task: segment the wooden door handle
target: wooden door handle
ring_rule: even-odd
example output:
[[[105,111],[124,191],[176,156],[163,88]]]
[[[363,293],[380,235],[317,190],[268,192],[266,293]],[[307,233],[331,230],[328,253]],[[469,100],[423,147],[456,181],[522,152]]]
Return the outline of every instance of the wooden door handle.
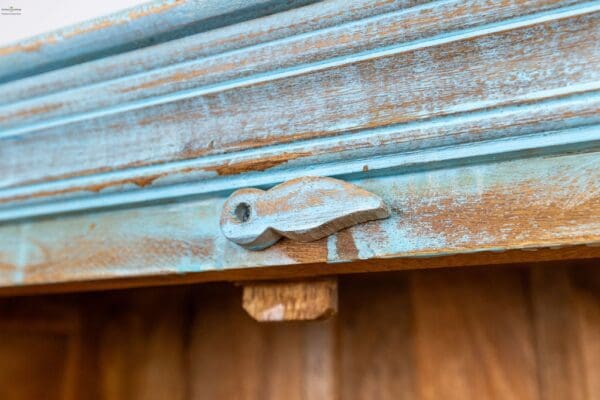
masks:
[[[337,179],[322,177],[304,177],[294,179],[278,185],[266,191],[252,188],[238,190],[231,195],[223,206],[220,223],[223,234],[230,240],[250,250],[260,250],[271,246],[283,236],[296,241],[307,242],[319,239],[351,226],[371,220],[386,218],[390,215],[389,209],[380,197],[354,185]]]

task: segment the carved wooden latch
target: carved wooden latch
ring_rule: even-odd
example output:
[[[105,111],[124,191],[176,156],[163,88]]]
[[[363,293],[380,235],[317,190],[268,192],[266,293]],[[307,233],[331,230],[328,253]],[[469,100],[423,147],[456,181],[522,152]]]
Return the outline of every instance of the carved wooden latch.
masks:
[[[389,209],[380,197],[354,185],[337,179],[322,177],[301,177],[278,185],[266,191],[251,188],[238,190],[232,194],[223,206],[221,217],[221,228],[224,235],[230,240],[250,250],[262,250],[274,244],[283,236],[295,241],[306,242],[317,240],[354,225],[377,219],[387,218],[390,214]]]
[[[262,250],[268,248],[283,237],[302,242],[308,242],[317,240],[354,225],[377,219],[387,218],[390,214],[389,209],[380,197],[354,185],[337,179],[322,177],[304,177],[294,179],[276,186],[266,191],[252,188],[236,190],[223,205],[221,217],[221,228],[224,235],[230,240],[250,250]],[[288,282],[244,283],[243,308],[254,318],[259,321],[315,320],[325,318],[337,312],[337,280],[333,278]]]

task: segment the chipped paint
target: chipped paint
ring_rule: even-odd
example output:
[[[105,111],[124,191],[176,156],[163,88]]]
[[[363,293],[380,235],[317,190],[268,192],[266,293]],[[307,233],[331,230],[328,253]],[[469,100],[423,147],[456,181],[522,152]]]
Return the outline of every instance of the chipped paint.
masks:
[[[311,0],[274,1],[266,0],[225,0],[213,1],[155,0],[149,3],[144,4],[107,16],[88,21],[29,39],[0,49],[0,81],[15,80],[28,77],[33,73],[42,73],[54,70],[58,66],[64,68],[111,55],[146,47],[154,43],[176,38],[182,34],[190,35],[208,28],[216,28],[278,11],[282,11],[310,3]]]
[[[600,2],[568,0],[499,1],[489,0],[400,1],[380,4],[361,0],[351,3],[336,0],[193,35],[154,46],[0,85],[0,222],[0,286],[42,284],[122,278],[190,275],[276,266],[316,264],[327,274],[327,263],[394,258],[416,258],[490,251],[600,244],[600,81],[598,37]],[[226,240],[219,230],[218,217],[226,195],[241,187],[269,188],[283,181],[310,175],[340,177],[382,197],[392,210],[390,219],[364,223],[307,244],[284,239],[266,250],[252,253]],[[72,56],[103,31],[120,32],[131,42],[137,19],[151,21],[163,14],[166,31],[198,20],[200,13],[176,17],[177,2],[158,2],[123,15],[132,25],[98,20],[74,29],[70,38],[51,35],[23,44],[23,60],[52,59],[59,49],[74,46],[62,56]],[[0,58],[0,75],[11,72],[12,53]],[[291,189],[280,199],[282,205],[292,205],[300,192]],[[306,198],[305,205],[326,205],[323,198]],[[373,263],[368,270],[386,269],[385,263]],[[189,3],[178,1],[185,12]]]
[[[359,186],[382,195],[392,208],[392,218],[354,226],[331,237],[308,243],[283,240],[265,251],[252,252],[225,241],[218,227],[218,213],[224,200],[218,197],[149,207],[93,212],[0,226],[0,237],[9,238],[0,242],[0,262],[10,270],[18,258],[22,259],[23,284],[50,283],[123,277],[151,276],[271,266],[399,257],[426,257],[488,250],[497,251],[600,243],[600,153],[579,153],[431,170],[353,180]],[[31,224],[26,235],[20,237],[27,244],[20,248],[8,237],[23,224]],[[0,285],[16,285],[15,275],[0,274]]]
[[[519,26],[549,20],[545,14],[530,16],[531,20],[524,24],[519,17],[515,23],[506,20],[503,24],[496,24],[498,18],[510,18],[534,10],[540,11],[558,6],[541,1],[526,8],[510,6],[502,3],[475,7],[478,17],[465,10],[457,14],[453,8],[465,8],[461,2],[441,5],[434,4],[411,8],[411,13],[401,12],[396,16],[384,15],[373,21],[365,22],[366,26],[354,24],[336,27],[334,31],[315,32],[309,37],[302,35],[271,43],[266,46],[248,47],[238,52],[219,54],[192,62],[186,62],[108,82],[101,86],[83,87],[69,93],[69,100],[61,108],[44,116],[55,118],[76,113],[80,119],[94,109],[107,108],[116,104],[132,103],[130,107],[148,106],[148,99],[153,98],[152,104],[156,105],[178,98],[201,95],[202,93],[227,90],[233,85],[249,85],[256,81],[272,80],[322,69],[327,69],[346,63],[350,64],[399,52],[412,52],[417,49],[440,45],[440,40],[450,42],[499,33]],[[563,9],[553,14],[551,19],[560,19],[567,15],[575,16],[596,12],[598,7],[586,5]],[[338,36],[348,35],[347,30],[356,31],[361,41],[352,40],[345,48]],[[42,116],[31,118],[18,118],[6,125],[14,127],[38,121]],[[367,51],[369,47],[375,44],[382,46],[382,40],[396,46],[379,51]],[[52,105],[65,97],[58,93],[40,99]],[[492,33],[484,24],[473,30],[474,24],[480,24],[488,20],[496,27]],[[423,13],[437,16],[426,23],[422,23]],[[16,108],[28,108],[30,101],[17,103]],[[446,30],[459,27],[466,29],[449,34]],[[277,58],[277,70],[270,72],[273,68],[272,58]],[[402,37],[404,41],[396,45],[397,37]],[[324,42],[324,46],[316,45],[320,41]],[[111,112],[119,112],[117,107]],[[14,111],[9,114],[20,115]]]
[[[68,67],[70,79],[64,80],[60,71],[47,73],[34,78],[6,84],[0,87],[0,104],[5,104],[95,82],[106,81],[144,71],[149,71],[178,61],[183,62],[218,53],[238,49],[340,24],[346,22],[394,11],[419,4],[425,0],[397,0],[384,4],[375,4],[370,0],[355,0],[349,4],[346,0],[334,0],[291,10],[219,29],[212,30],[169,42],[152,46],[151,56],[143,49],[105,58],[92,62]],[[204,7],[189,14],[182,10],[175,15],[168,15],[173,28],[178,25],[177,18],[182,17],[181,24],[190,24],[185,18],[190,15],[194,18],[206,18],[210,7]],[[220,0],[216,8],[227,12],[227,2]],[[165,25],[163,15],[161,27]],[[295,4],[287,2],[291,7]]]
[[[2,177],[14,184],[65,174],[80,174],[110,165],[117,170],[133,165],[150,165],[266,146],[282,145],[309,139],[332,137],[386,127],[406,126],[435,119],[485,111],[493,108],[529,104],[584,93],[596,93],[600,87],[597,69],[586,67],[599,61],[600,54],[597,50],[597,13],[555,19],[557,15],[545,15],[546,22],[501,33],[496,32],[435,46],[421,43],[419,48],[400,53],[394,52],[348,64],[346,59],[333,69],[303,70],[303,74],[242,86],[185,92],[185,98],[170,95],[164,104],[154,104],[156,97],[144,100],[131,109],[128,103],[113,109],[102,109],[88,117],[60,122],[51,119],[34,129],[35,134],[6,137],[0,149],[0,169],[12,170],[15,176]],[[552,53],[545,74],[538,73],[536,59]],[[447,69],[446,64],[462,63],[465,56],[474,59],[464,68]],[[18,156],[24,152],[39,160],[35,167]],[[60,139],[64,144],[55,149],[42,144]],[[496,62],[496,57],[511,57],[511,63],[501,65]],[[521,35],[531,37],[530,41],[521,41]],[[571,52],[571,46],[578,47],[580,52]],[[399,82],[396,76],[406,76],[405,80]],[[9,136],[14,133],[7,129],[2,132]],[[597,113],[588,115],[589,119],[597,118]],[[376,149],[377,143],[364,143]],[[453,138],[448,136],[444,140],[451,142]]]

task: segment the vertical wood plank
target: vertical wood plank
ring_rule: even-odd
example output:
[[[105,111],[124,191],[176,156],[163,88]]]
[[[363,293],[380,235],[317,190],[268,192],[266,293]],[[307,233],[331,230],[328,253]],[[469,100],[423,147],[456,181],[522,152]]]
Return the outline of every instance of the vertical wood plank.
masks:
[[[102,399],[118,400],[147,399],[165,399],[186,400],[187,371],[184,336],[186,331],[184,307],[186,298],[186,290],[160,289],[149,289],[140,291],[106,294],[101,298],[100,309],[100,317],[104,325],[100,334],[98,353],[99,369],[98,383]]]
[[[600,399],[600,279],[600,259],[588,265],[582,266],[578,268],[573,268],[569,271],[572,278],[572,287],[576,313],[576,323],[579,329],[579,340],[581,344],[581,349],[583,357],[583,369],[585,373],[586,389],[588,399]]]
[[[304,353],[303,361],[304,365],[304,394],[303,399],[311,400],[326,399],[336,400],[339,399],[339,383],[338,376],[339,360],[337,329],[337,318],[330,319],[332,320],[309,323],[304,327],[303,343],[306,349]]]
[[[58,296],[0,299],[0,398],[7,399],[170,399],[312,400],[317,399],[517,399],[522,400],[551,399],[600,399],[600,270],[598,260],[585,262],[557,262],[517,267],[490,267],[359,275],[340,278],[340,312],[334,319],[317,322],[256,323],[241,309],[241,288],[228,284],[210,284],[191,287],[163,288]]]
[[[79,385],[77,375],[81,365],[81,326],[77,304],[62,301],[58,298],[31,298],[1,299],[0,304],[0,399],[15,400],[42,399],[54,399],[69,400],[78,398],[76,392]]]
[[[566,263],[533,266],[531,270],[532,296],[540,372],[540,388],[543,398],[551,400],[557,399],[590,400],[600,397],[598,372],[600,367],[600,289],[600,274],[589,267],[572,268]]]
[[[368,277],[362,276],[343,279],[340,289],[339,335],[340,347],[340,398],[345,400],[374,399],[385,400],[408,399],[415,398],[413,359],[413,336],[407,277],[407,273],[391,275],[387,274],[382,277]]]
[[[189,381],[191,389],[189,399],[236,399],[259,400],[279,399],[300,400],[335,399],[336,384],[335,380],[334,327],[335,321],[265,324],[254,321],[241,308],[241,289],[218,285],[197,291],[194,301],[194,319],[191,329],[191,342],[189,351],[190,367]]]
[[[414,315],[415,365],[417,398],[425,400],[432,399],[539,399],[537,383],[537,368],[534,347],[533,328],[531,324],[524,275],[520,270],[507,270],[501,271],[425,271],[411,274],[410,288]]]

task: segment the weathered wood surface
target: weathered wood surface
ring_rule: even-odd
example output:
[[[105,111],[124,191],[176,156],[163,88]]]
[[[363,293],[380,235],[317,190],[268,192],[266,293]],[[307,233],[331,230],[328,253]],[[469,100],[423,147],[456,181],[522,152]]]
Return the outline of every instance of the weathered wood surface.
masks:
[[[159,283],[161,276],[193,277],[208,272],[236,271],[250,267],[258,277],[260,270],[252,267],[324,263],[337,263],[345,261],[372,260],[364,269],[374,271],[384,268],[375,260],[384,258],[437,256],[489,251],[499,252],[515,249],[531,249],[579,245],[598,245],[600,241],[600,157],[595,153],[577,153],[423,171],[352,181],[361,187],[382,197],[391,210],[390,218],[358,225],[316,242],[300,243],[285,239],[262,252],[251,252],[227,240],[219,230],[219,214],[225,198],[210,198],[180,203],[72,215],[0,225],[0,266],[0,283],[4,286],[94,281],[106,279],[155,277]],[[327,270],[328,265],[318,265],[311,270]]]
[[[584,2],[538,0],[517,4],[494,1],[469,2],[453,0],[448,2],[438,2],[382,15],[355,23],[351,22],[323,30],[331,23],[340,23],[339,14],[347,14],[350,20],[363,16],[366,5],[360,1],[349,11],[338,2],[336,19],[322,14],[324,8],[320,3],[307,10],[297,10],[283,20],[295,18],[294,25],[301,24],[309,18],[322,17],[327,22],[311,27],[307,23],[304,28],[314,30],[303,35],[288,36],[274,42],[272,36],[267,36],[270,41],[257,46],[245,47],[233,52],[218,52],[222,42],[210,43],[215,34],[211,31],[196,38],[194,47],[187,54],[185,62],[178,64],[171,54],[168,67],[158,69],[110,80],[99,85],[83,86],[66,93],[46,92],[46,96],[3,107],[2,122],[9,128],[47,119],[77,115],[74,119],[89,119],[85,112],[117,106],[118,110],[106,110],[111,113],[130,108],[139,109],[153,104],[169,102],[181,97],[193,97],[223,92],[233,87],[248,86],[289,76],[306,74],[307,68],[304,64],[332,60],[321,65],[310,65],[309,72],[342,64],[352,63],[364,58],[380,58],[380,54],[363,54],[368,50],[384,48],[386,53],[403,52],[489,34],[487,24],[507,20],[502,28],[491,28],[492,32],[509,30],[518,27],[532,25],[549,19],[538,12]],[[596,7],[577,6],[556,13],[555,18],[596,11]],[[272,26],[282,25],[281,14],[266,21],[260,20],[261,32],[270,31]],[[252,35],[253,26],[242,25],[237,34]],[[415,0],[398,2],[396,8],[423,3]],[[378,14],[390,9],[390,5],[372,6]],[[211,55],[207,57],[198,51],[210,44]],[[479,32],[468,34],[465,29],[479,27]],[[194,88],[192,93],[179,95],[175,93]],[[146,54],[156,55],[156,49],[145,49]],[[516,17],[529,16],[525,21],[512,21]],[[36,125],[18,131],[22,132],[35,130]],[[10,85],[6,90],[9,97],[13,97]],[[20,92],[29,89],[20,82]],[[414,42],[423,39],[429,40],[421,45]],[[97,75],[88,68],[85,75]],[[342,56],[353,56],[345,59],[330,60]],[[159,96],[175,95],[171,100]],[[122,63],[130,63],[136,60],[126,59]],[[145,103],[129,104],[143,99]],[[400,45],[402,49],[386,48]],[[248,78],[239,82],[231,82],[237,79]],[[80,73],[73,71],[76,79]],[[272,72],[263,77],[263,72]]]
[[[282,237],[301,242],[310,242],[323,238],[348,227],[370,221],[389,217],[390,211],[381,198],[359,187],[340,180],[324,177],[301,177],[285,182],[266,191],[251,188],[241,189],[233,193],[224,204],[221,213],[220,224],[221,230],[227,238],[245,248],[253,250],[262,250],[274,244]]]
[[[238,151],[312,138],[362,134],[375,128],[386,130],[442,116],[464,117],[489,108],[526,104],[547,99],[573,100],[569,96],[598,90],[598,68],[588,68],[598,64],[598,5],[591,2],[547,12],[548,4],[533,2],[498,13],[499,5],[494,3],[484,8],[457,3],[448,10],[444,2],[375,17],[389,19],[369,29],[372,18],[305,35],[293,36],[263,45],[244,48],[240,52],[263,51],[265,46],[290,54],[288,40],[299,40],[304,47],[298,50],[300,55],[315,46],[311,35],[321,35],[334,46],[345,41],[329,37],[338,31],[340,35],[356,29],[355,35],[373,31],[362,47],[347,49],[345,53],[325,52],[313,63],[298,56],[289,67],[262,73],[254,63],[247,66],[246,77],[216,78],[222,66],[201,74],[218,80],[205,84],[184,76],[179,78],[182,84],[196,86],[175,88],[166,95],[145,94],[138,100],[126,100],[112,90],[105,95],[101,94],[106,85],[136,83],[129,77],[55,94],[61,104],[73,100],[73,107],[83,107],[91,101],[106,99],[117,103],[93,106],[88,114],[74,110],[71,116],[59,117],[57,104],[47,103],[48,95],[33,100],[43,122],[26,123],[31,110],[17,109],[27,102],[6,105],[0,111],[5,117],[22,115],[24,125],[15,131],[8,120],[2,122],[4,139],[0,148],[0,168],[8,172],[1,177],[0,186],[5,187],[92,174],[96,180],[99,173],[126,170],[126,178],[108,174],[102,184],[87,182],[66,188],[36,185],[27,188],[37,199],[70,193],[81,194],[153,187],[175,181],[214,178],[241,172],[264,171],[276,166],[285,167],[286,161],[311,155],[281,153],[230,169],[227,162],[238,159]],[[229,155],[208,166],[182,171],[174,161],[208,159],[223,152]],[[381,44],[375,39],[379,33],[388,31],[392,25],[404,31],[389,34],[389,42]],[[587,113],[583,120],[571,119],[581,125],[595,121],[597,113]],[[430,21],[419,37],[410,36],[421,24],[421,18]],[[242,58],[225,62],[232,68],[243,68],[247,64]],[[422,136],[416,132],[410,136],[403,136],[403,142],[422,142]],[[479,134],[463,132],[463,141],[479,141]],[[0,195],[6,201],[23,199],[9,191]],[[263,62],[277,58],[269,52],[256,57]],[[438,138],[437,143],[454,143],[453,136]],[[164,171],[164,163],[171,163],[176,171]],[[238,52],[224,53],[223,57],[235,57]],[[200,60],[197,69],[210,65]],[[525,9],[530,16],[519,17]],[[151,172],[152,166],[159,166],[160,170]]]
[[[310,0],[222,0],[217,2],[193,0],[156,0],[107,16],[101,17],[55,31],[33,37],[13,44],[0,47],[0,82],[15,80],[42,73],[149,46],[247,20],[310,3]],[[30,93],[22,93],[26,98]],[[7,101],[14,100],[8,97]]]
[[[95,83],[108,81],[186,62],[202,57],[207,57],[252,46],[365,18],[410,7],[425,2],[412,0],[395,0],[383,2],[374,2],[370,0],[330,0],[300,9],[293,9],[287,12],[248,21],[242,24],[233,24],[168,42],[154,45],[151,49],[140,49],[99,59],[88,63],[70,65],[68,56],[65,61],[68,67],[58,70],[8,83],[0,87],[1,96],[0,105]],[[193,17],[203,17],[209,9],[220,12],[227,11],[227,6],[234,3],[221,1],[209,4],[205,1],[201,4],[203,9],[194,11]],[[182,17],[168,9],[158,18],[177,18]],[[120,39],[117,33],[117,37],[105,36],[108,44]],[[300,3],[287,1],[282,3],[292,6]],[[71,79],[65,80],[63,75],[66,71]],[[224,23],[237,22],[223,18]],[[157,29],[156,25],[149,24],[152,29]],[[109,17],[119,20],[119,15]],[[189,2],[187,6],[193,6],[194,2]],[[7,58],[1,58],[3,63]]]
[[[320,320],[328,318],[337,313],[338,303],[338,293],[337,278],[322,278],[318,279],[295,281],[287,281],[256,283],[243,283],[243,289],[242,306],[251,317],[260,322],[270,322]]]
[[[596,148],[600,139],[600,130],[595,126],[599,113],[600,97],[595,94],[555,99],[533,104],[480,112],[467,116],[443,118],[416,124],[401,125],[390,129],[375,129],[359,134],[286,144],[284,149],[277,147],[214,157],[202,157],[183,163],[167,163],[148,168],[134,169],[1,190],[0,221],[118,205],[122,206],[145,202],[175,199],[180,197],[203,196],[250,186],[271,186],[284,180],[307,175],[338,176],[361,173],[366,176],[394,171],[400,173],[412,170],[455,165],[457,163],[492,161],[509,157]],[[440,149],[440,144],[455,143]],[[47,202],[48,198],[61,201]]]
[[[588,257],[600,240],[600,28],[599,1],[538,0],[507,2],[496,0],[448,0],[432,2],[405,0],[386,3],[331,1],[298,8],[118,54],[5,83],[0,88],[0,286],[61,284],[120,279],[199,279],[203,273],[226,274],[267,266],[330,265],[351,261],[403,257],[416,266],[416,257],[585,246],[585,251],[565,250],[575,257]],[[220,231],[218,217],[227,195],[245,186],[268,189],[287,180],[310,175],[340,178],[382,197],[393,213],[388,220],[370,222],[306,245],[283,240],[260,254],[251,254],[227,241]],[[377,260],[356,268],[378,270]],[[0,56],[0,67],[12,58]]]

